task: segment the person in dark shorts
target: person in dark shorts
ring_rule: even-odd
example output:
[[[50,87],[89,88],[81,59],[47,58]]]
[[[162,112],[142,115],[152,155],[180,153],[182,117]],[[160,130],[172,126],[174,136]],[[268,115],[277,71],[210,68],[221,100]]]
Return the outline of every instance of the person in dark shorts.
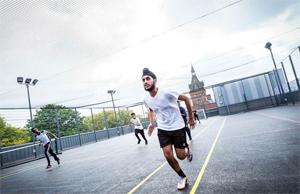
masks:
[[[157,123],[158,133],[157,131],[160,146],[167,161],[174,171],[178,174],[180,179],[177,185],[177,189],[181,190],[185,188],[188,182],[188,178],[182,170],[180,166],[173,153],[173,149],[175,149],[175,152],[178,159],[182,160],[186,158],[190,161],[192,161],[193,156],[190,148],[186,140],[185,124],[180,112],[179,108],[177,104],[177,100],[181,100],[185,102],[189,115],[189,124],[193,129],[195,125],[190,100],[187,96],[180,95],[176,92],[162,90],[155,85],[157,80],[156,75],[147,68],[144,68],[143,71],[142,80],[144,89],[150,93],[145,97],[144,102],[145,106],[149,109],[149,115],[150,123],[148,127],[148,134],[150,137],[154,129],[154,125],[155,117]]]
[[[52,167],[50,161],[48,154],[48,152],[50,153],[58,164],[58,165],[60,164],[60,160],[57,156],[53,151],[51,148],[51,142],[48,136],[48,134],[56,138],[58,138],[55,135],[50,132],[44,131],[40,131],[36,128],[33,128],[31,129],[32,133],[36,134],[36,137],[39,142],[44,146],[44,153],[46,157],[48,165],[47,165],[46,169],[48,169]]]
[[[178,104],[180,111],[182,117],[185,123],[185,130],[188,136],[190,141],[192,140],[191,131],[188,125],[187,118],[187,114],[185,110],[182,106],[181,107],[179,101]]]
[[[139,118],[136,117],[135,113],[131,113],[130,125],[131,124],[133,124],[135,129],[135,135],[138,140],[138,143],[136,144],[140,144],[141,140],[138,135],[139,134],[141,135],[144,140],[146,145],[148,144],[148,142],[144,134],[144,128],[142,124],[139,119]]]

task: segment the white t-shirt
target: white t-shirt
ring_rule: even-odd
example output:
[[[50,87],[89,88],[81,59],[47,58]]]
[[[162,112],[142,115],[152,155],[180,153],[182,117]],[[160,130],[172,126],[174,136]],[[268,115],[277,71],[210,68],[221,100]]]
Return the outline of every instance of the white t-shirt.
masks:
[[[143,130],[143,127],[139,119],[139,118],[136,117],[135,119],[133,118],[130,119],[130,121],[134,126],[135,129],[138,129]]]
[[[43,145],[44,147],[49,141],[50,143],[50,141],[47,135],[46,136],[47,132],[45,131],[43,131],[39,133],[41,134],[36,136],[37,140],[39,140]]]
[[[177,102],[179,94],[176,92],[170,91],[166,91],[159,89],[158,90],[157,94],[153,97],[149,95],[145,97],[144,102],[145,106],[149,108],[154,111],[156,115],[156,119],[158,126],[159,129],[168,131],[172,131],[184,128],[185,124],[180,112]]]

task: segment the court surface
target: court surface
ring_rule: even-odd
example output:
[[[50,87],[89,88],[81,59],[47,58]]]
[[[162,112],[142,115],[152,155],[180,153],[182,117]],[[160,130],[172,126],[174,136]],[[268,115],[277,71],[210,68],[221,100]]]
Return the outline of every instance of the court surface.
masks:
[[[1,170],[0,183],[2,193],[156,193],[279,193],[300,193],[300,105],[293,106],[284,106],[226,116],[220,116],[212,117],[204,121],[192,130],[193,141],[191,143],[194,157],[191,163],[186,160],[179,162],[182,168],[189,178],[189,187],[183,191],[177,191],[178,176],[165,161],[155,132],[149,139],[149,143],[146,147],[143,141],[138,146],[134,133],[64,151],[60,156],[62,163],[59,167],[51,157],[53,168],[46,171],[46,159],[40,160]]]

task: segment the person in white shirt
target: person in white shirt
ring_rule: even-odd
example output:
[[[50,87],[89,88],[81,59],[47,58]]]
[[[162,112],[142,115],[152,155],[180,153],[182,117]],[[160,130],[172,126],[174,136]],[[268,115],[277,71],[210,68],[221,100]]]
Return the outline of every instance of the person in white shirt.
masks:
[[[50,168],[52,167],[50,161],[48,154],[48,152],[53,156],[56,161],[57,161],[58,165],[60,164],[60,160],[57,156],[53,151],[51,148],[51,142],[48,136],[48,134],[56,138],[58,138],[55,135],[50,132],[42,131],[41,132],[36,128],[32,128],[31,130],[35,135],[36,133],[36,138],[44,147],[44,153],[46,157],[48,165],[47,165],[46,169]]]
[[[144,134],[144,128],[142,124],[139,119],[139,118],[136,117],[135,113],[131,113],[130,125],[131,124],[133,124],[135,129],[135,135],[138,140],[138,143],[136,144],[140,144],[141,140],[138,135],[138,134],[142,134],[141,135],[144,140],[146,145],[148,144],[148,142]]]
[[[180,95],[176,92],[166,91],[162,90],[155,85],[157,80],[156,75],[147,68],[144,68],[143,71],[142,80],[144,89],[149,92],[150,95],[147,95],[144,100],[145,106],[149,108],[149,115],[150,123],[148,127],[148,134],[150,137],[154,129],[154,122],[156,117],[158,132],[157,131],[160,146],[167,161],[174,171],[179,175],[180,179],[176,187],[180,190],[184,189],[187,185],[188,179],[180,167],[178,162],[175,158],[173,152],[173,146],[174,146],[176,155],[178,159],[182,160],[186,158],[191,162],[193,157],[191,150],[186,140],[185,124],[180,112],[179,108],[177,104],[177,100],[184,101],[188,111],[189,116],[189,120],[188,122],[191,128],[194,128],[195,126],[190,100],[187,96]]]

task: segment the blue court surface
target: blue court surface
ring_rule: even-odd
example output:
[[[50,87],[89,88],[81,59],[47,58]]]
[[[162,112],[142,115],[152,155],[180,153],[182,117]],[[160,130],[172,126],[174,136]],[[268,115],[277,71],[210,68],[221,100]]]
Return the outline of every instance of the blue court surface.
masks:
[[[178,176],[165,161],[155,132],[149,139],[149,144],[145,145],[143,141],[138,146],[134,133],[64,151],[60,156],[62,163],[59,167],[51,157],[53,168],[46,171],[46,159],[43,159],[1,170],[1,193],[141,193],[263,193],[300,193],[300,104],[260,110],[227,116],[216,116],[203,121],[192,132],[193,140],[191,144],[194,155],[194,159],[191,163],[186,160],[180,161],[180,165],[189,178],[189,186],[183,191],[177,191]]]

